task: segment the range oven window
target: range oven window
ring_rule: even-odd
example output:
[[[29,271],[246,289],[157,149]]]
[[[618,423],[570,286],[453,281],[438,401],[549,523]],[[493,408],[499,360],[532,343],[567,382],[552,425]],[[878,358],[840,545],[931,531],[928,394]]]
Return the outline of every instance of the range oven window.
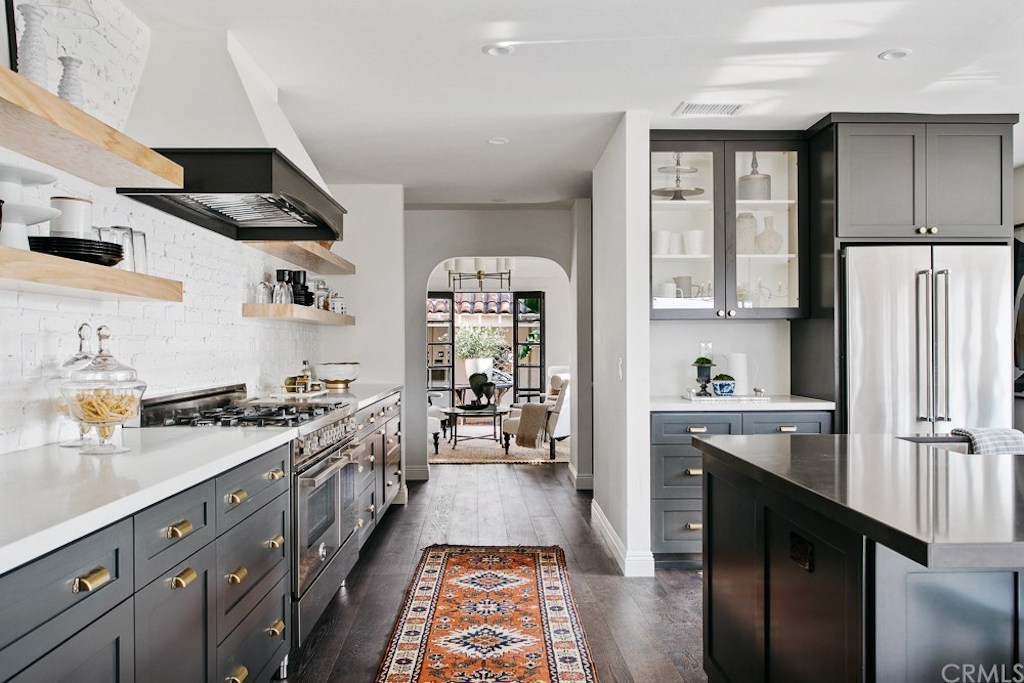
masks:
[[[306,547],[310,548],[320,543],[322,538],[337,522],[337,507],[335,503],[340,493],[337,485],[338,477],[333,477],[321,486],[308,492],[306,499],[306,516],[307,524],[304,542]]]

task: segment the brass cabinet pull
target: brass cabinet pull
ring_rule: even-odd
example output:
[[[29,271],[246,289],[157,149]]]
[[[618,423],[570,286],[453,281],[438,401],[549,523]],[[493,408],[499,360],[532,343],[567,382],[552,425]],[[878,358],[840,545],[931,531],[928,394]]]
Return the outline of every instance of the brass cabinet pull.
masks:
[[[737,314],[736,310],[734,309],[730,309],[727,314],[730,317],[735,317]]]
[[[285,544],[285,539],[282,535],[278,534],[273,537],[268,541],[266,542],[266,546],[271,549],[280,549]]]
[[[171,589],[182,589],[188,587],[198,576],[197,572],[192,568],[188,567],[178,574],[172,577],[170,585]]]
[[[384,435],[386,431],[386,429],[384,428],[380,428],[377,433],[380,435]]]
[[[358,464],[360,465],[357,465],[357,472],[360,473],[364,472],[365,469],[363,465],[362,464]]]
[[[244,567],[239,567],[234,572],[227,575],[228,584],[236,585],[240,584],[245,580],[248,575],[248,570]]]
[[[706,433],[708,430],[706,426],[687,426],[687,433]]]
[[[176,539],[180,539],[190,534],[194,531],[194,525],[187,519],[169,526],[166,531],[166,536],[168,540]]]
[[[368,423],[372,424],[376,422],[376,418],[375,416],[371,416],[367,421]]]
[[[778,432],[787,433],[797,432],[798,430],[797,426],[793,425],[780,425],[776,428]]]
[[[364,527],[365,523],[363,519],[359,518],[356,522],[356,528],[360,529]]]
[[[699,522],[690,522],[685,525],[686,530],[692,531],[703,530],[703,524]]]
[[[279,468],[275,468],[266,473],[266,478],[271,481],[277,481],[283,478],[285,475],[284,471]]]
[[[716,311],[716,316],[719,317],[724,317],[725,315],[725,311],[724,309],[720,309]]]
[[[703,472],[703,468],[689,468],[684,471],[687,476],[702,476]]]
[[[371,463],[375,462],[375,458],[376,459],[374,455],[371,455],[366,458],[367,462]]]
[[[76,594],[82,592],[87,592],[95,590],[109,582],[112,579],[110,571],[106,568],[102,566],[94,569],[84,576],[75,578],[72,587],[72,592]]]
[[[283,620],[279,619],[266,630],[267,635],[274,637],[281,637],[285,631],[286,626]]]
[[[936,234],[939,232],[939,228],[934,226],[933,226],[928,229],[929,234]]]
[[[243,489],[240,489],[236,491],[227,495],[225,500],[230,504],[239,504],[243,502],[248,499],[248,495],[247,491]]]
[[[375,505],[371,504],[364,510],[372,514],[375,512]]]
[[[387,486],[390,487],[394,486],[394,481],[390,480],[387,481]]]
[[[394,438],[389,438],[391,439],[387,439],[386,443],[389,445],[396,443]]]
[[[928,233],[928,228],[926,227],[920,227],[916,229],[916,232],[923,235]]]
[[[225,683],[243,683],[248,678],[249,672],[247,668],[243,665],[237,665],[225,679]]]

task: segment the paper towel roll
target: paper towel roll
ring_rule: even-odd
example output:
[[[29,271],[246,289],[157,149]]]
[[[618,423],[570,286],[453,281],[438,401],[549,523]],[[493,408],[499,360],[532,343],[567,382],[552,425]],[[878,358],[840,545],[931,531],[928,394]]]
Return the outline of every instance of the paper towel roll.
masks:
[[[726,366],[728,374],[732,375],[736,381],[735,395],[753,395],[752,384],[756,377],[751,374],[751,363],[752,359],[750,355],[743,353],[725,353]]]

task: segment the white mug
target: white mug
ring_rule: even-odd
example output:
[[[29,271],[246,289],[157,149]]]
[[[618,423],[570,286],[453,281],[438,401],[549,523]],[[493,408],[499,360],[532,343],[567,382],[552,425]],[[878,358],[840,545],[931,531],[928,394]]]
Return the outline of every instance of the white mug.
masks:
[[[683,240],[685,248],[686,255],[700,255],[704,254],[704,231],[700,230],[687,230],[683,236]]]
[[[673,278],[674,283],[679,296],[686,298],[692,298],[693,294],[692,276],[678,276]]]
[[[676,298],[676,287],[674,282],[667,282],[665,283],[661,283],[654,286],[654,296],[662,298]]]

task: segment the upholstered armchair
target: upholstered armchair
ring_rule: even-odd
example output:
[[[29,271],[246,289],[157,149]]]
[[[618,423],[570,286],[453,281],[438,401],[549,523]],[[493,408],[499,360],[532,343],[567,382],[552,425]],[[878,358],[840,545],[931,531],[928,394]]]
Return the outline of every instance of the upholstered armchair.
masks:
[[[550,459],[555,459],[557,442],[567,438],[570,434],[571,415],[570,402],[570,378],[566,375],[554,375],[551,379],[551,388],[555,390],[552,394],[554,399],[548,402],[547,416],[543,424],[544,436],[549,443]],[[511,438],[517,434],[520,426],[521,416],[514,411],[510,417],[504,421],[502,429],[503,433],[503,443],[506,456],[509,452]]]

